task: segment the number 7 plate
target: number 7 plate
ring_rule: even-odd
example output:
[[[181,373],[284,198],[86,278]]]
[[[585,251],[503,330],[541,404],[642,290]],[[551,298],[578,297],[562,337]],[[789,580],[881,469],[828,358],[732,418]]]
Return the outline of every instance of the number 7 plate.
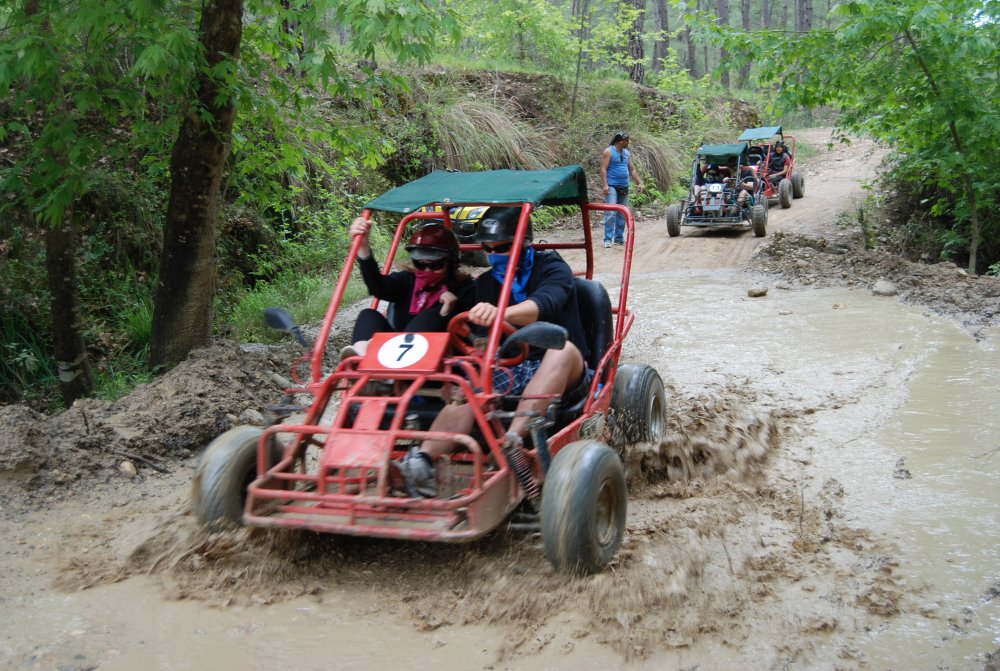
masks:
[[[449,333],[377,333],[373,336],[366,354],[358,367],[359,371],[370,372],[392,370],[399,370],[411,373],[432,373],[439,370],[439,365],[448,345]]]

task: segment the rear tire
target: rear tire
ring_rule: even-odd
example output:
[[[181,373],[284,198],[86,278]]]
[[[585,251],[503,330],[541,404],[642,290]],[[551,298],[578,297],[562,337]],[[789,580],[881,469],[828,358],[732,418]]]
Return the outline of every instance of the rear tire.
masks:
[[[674,204],[667,207],[666,213],[667,231],[669,237],[676,237],[680,235],[681,229],[680,219],[681,219],[680,205]]]
[[[627,491],[624,471],[620,458],[610,447],[598,441],[578,441],[565,446],[554,458],[544,485],[541,512],[541,530],[546,557],[557,571],[587,574],[601,570],[614,558],[624,536],[627,507]]]
[[[794,173],[791,180],[792,184],[792,192],[793,198],[798,199],[802,198],[805,192],[804,181],[804,176],[800,173]]]
[[[615,379],[611,402],[612,415],[612,444],[621,451],[629,445],[641,442],[658,442],[666,433],[666,405],[664,385],[656,369],[644,364],[628,363],[619,366]]]
[[[751,210],[751,222],[754,234],[757,237],[763,237],[766,235],[767,217],[767,208],[765,204],[756,204]]]
[[[788,179],[783,179],[779,182],[778,189],[778,197],[780,205],[783,209],[787,209],[791,207],[792,203],[792,182]]]
[[[247,488],[257,476],[257,446],[263,429],[252,426],[238,426],[224,433],[211,442],[199,461],[194,480],[192,494],[192,509],[199,523],[212,532],[226,528],[241,525],[247,494]],[[282,457],[282,451],[277,445],[271,445],[268,465],[274,465]]]

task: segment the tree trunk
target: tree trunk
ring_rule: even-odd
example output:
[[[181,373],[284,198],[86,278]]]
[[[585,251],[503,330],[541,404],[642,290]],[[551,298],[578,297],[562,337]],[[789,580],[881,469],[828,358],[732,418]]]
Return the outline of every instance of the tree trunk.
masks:
[[[698,78],[697,58],[696,46],[692,39],[692,32],[690,26],[687,26],[684,31],[687,49],[688,70],[690,75],[694,80]],[[696,1],[696,10],[700,10],[700,0]]]
[[[749,34],[751,31],[751,4],[750,0],[742,0],[741,5],[741,11],[742,27],[744,32]],[[750,68],[751,67],[749,59],[740,67],[739,75],[738,87],[742,89],[746,88],[749,80]]]
[[[171,187],[164,233],[164,242],[155,301],[150,357],[150,367],[171,366],[183,360],[191,350],[209,344],[211,336],[212,310],[215,291],[217,221],[219,216],[223,168],[230,149],[232,128],[237,112],[231,93],[222,82],[210,76],[212,69],[224,60],[238,60],[242,31],[243,0],[207,0],[203,6],[199,33],[207,64],[196,80],[197,98],[183,122],[171,158]]]
[[[94,390],[94,382],[81,329],[80,308],[75,258],[77,240],[72,208],[67,206],[61,221],[49,227],[45,233],[46,265],[51,302],[53,343],[61,393],[67,407],[79,398],[89,395]]]
[[[652,66],[655,73],[660,73],[663,69],[663,62],[667,58],[670,43],[669,40],[669,10],[666,0],[654,0],[657,35],[653,47],[653,62]]]
[[[730,7],[729,0],[716,0],[716,8],[719,24],[728,28],[730,23]],[[720,65],[723,69],[721,70],[720,81],[723,87],[728,90],[730,87],[730,75],[727,67],[728,57],[728,49],[724,46],[720,48]]]
[[[812,26],[812,18],[813,9],[812,0],[796,0],[795,7],[795,27],[796,31],[801,33],[808,32]]]
[[[712,68],[709,58],[709,47],[707,42],[702,42],[702,57],[703,55],[702,71],[706,74],[710,73]],[[696,10],[700,12],[703,10],[707,11],[707,7],[709,0],[696,0]]]
[[[588,38],[588,34],[587,22],[589,14],[589,0],[573,0],[573,6],[574,16],[579,16],[579,26],[577,35],[578,45],[578,49],[575,75],[570,114],[570,119],[575,119],[575,107],[578,95],[579,84],[582,68],[583,54],[585,43]]]
[[[53,355],[56,362],[60,391],[66,405],[70,406],[78,399],[89,395],[94,389],[94,381],[81,328],[79,285],[76,269],[77,242],[73,206],[68,204],[63,210],[58,221],[52,222],[45,232],[46,268],[48,286],[51,297],[51,325],[53,341]],[[68,118],[69,111],[61,77],[57,77],[53,89],[62,118]],[[27,0],[24,6],[24,13],[30,17],[38,16],[41,10],[38,0]],[[58,165],[70,163],[66,155],[54,149],[46,157]],[[47,18],[43,18],[45,31],[51,39],[51,28]]]
[[[773,24],[773,4],[772,0],[763,0],[762,11],[762,26],[765,31],[770,30]]]
[[[637,12],[636,18],[628,30],[628,36],[627,53],[629,61],[629,79],[638,84],[643,84],[645,73],[644,36],[643,27],[645,20],[646,0],[626,0]]]

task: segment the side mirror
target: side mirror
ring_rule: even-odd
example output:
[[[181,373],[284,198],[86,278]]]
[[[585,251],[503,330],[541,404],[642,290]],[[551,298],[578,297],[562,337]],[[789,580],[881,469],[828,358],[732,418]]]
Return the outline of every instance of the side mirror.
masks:
[[[309,344],[301,332],[300,328],[295,324],[291,315],[287,309],[279,307],[271,307],[263,310],[265,324],[270,328],[282,331],[291,334],[303,347],[308,348]]]
[[[533,347],[544,349],[563,349],[568,339],[568,331],[560,325],[539,321],[525,326],[517,330],[506,339],[499,352],[501,358],[515,355],[518,346],[523,343]]]

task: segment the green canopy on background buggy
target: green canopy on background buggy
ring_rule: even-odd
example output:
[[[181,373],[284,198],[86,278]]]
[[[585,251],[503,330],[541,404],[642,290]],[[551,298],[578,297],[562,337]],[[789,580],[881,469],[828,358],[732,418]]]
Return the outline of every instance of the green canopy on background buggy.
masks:
[[[740,143],[738,144],[729,144],[707,145],[702,146],[698,151],[698,155],[706,160],[710,163],[724,163],[735,158],[740,157],[743,164],[747,161],[748,147],[747,143]]]
[[[453,205],[478,204],[530,203],[534,206],[576,204],[587,200],[586,176],[581,165],[572,165],[545,170],[498,170],[475,172],[459,172],[437,171],[389,191],[366,204],[366,209],[407,214],[427,205],[437,203]]]
[[[742,142],[744,141],[749,142],[759,140],[769,140],[776,135],[782,135],[782,126],[769,127],[749,128],[744,131],[737,141]]]

